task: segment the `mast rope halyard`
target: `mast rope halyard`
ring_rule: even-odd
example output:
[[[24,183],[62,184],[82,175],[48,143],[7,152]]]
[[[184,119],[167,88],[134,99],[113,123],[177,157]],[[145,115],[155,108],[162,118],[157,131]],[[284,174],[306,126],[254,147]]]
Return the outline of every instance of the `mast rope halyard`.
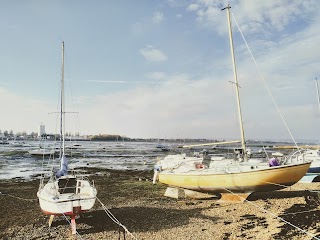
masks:
[[[318,83],[318,79],[316,76],[315,80],[316,86],[317,96],[319,112],[320,112],[320,99],[319,88]],[[318,139],[318,144],[319,146],[320,139]]]
[[[137,238],[122,224],[111,212],[100,200],[97,196],[96,199],[98,200],[102,207],[105,212],[112,221],[124,229],[124,231],[128,233],[132,238],[136,240]]]
[[[277,110],[289,134],[295,145],[299,151],[301,153],[296,141],[295,140],[284,118],[279,108],[271,91],[258,65],[248,44],[242,32],[234,15],[233,12],[231,12],[234,20],[241,35],[251,56],[260,75],[260,76],[264,83],[266,87],[268,92],[270,95]]]

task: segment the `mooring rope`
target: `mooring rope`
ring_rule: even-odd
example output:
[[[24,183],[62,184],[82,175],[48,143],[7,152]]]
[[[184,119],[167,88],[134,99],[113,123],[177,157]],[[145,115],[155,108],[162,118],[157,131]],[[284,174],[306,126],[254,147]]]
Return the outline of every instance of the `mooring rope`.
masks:
[[[105,205],[101,202],[99,198],[96,198],[102,206],[105,212],[109,217],[112,221],[124,229],[124,231],[128,233],[133,239],[137,239],[121,222],[117,219]]]
[[[60,210],[62,213],[62,214],[70,226],[72,227],[71,221],[69,221],[69,220],[65,214],[63,212],[59,206],[60,205],[57,205]],[[75,229],[77,235],[80,239],[84,239],[82,237],[77,230],[78,229]]]
[[[267,210],[262,207],[258,206],[259,205],[252,203],[254,202],[249,201],[241,196],[233,192],[228,189],[221,187],[222,188],[226,190],[228,192],[240,198],[246,202],[257,208],[263,212],[264,212],[283,222],[302,232],[317,240],[320,240],[316,235],[309,232],[299,227],[284,219],[271,212]]]
[[[36,201],[39,199],[29,199],[16,196],[6,193],[4,193],[0,192],[0,195],[5,195],[10,197],[15,198],[22,200],[29,201],[34,202],[32,201]]]

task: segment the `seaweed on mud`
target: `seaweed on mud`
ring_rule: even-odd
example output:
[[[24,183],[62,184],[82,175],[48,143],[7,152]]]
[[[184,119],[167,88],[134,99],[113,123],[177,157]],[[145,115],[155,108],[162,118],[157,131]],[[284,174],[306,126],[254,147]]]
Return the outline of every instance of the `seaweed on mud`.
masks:
[[[258,226],[261,226],[267,228],[268,224],[266,223],[266,219],[263,217],[257,217],[256,215],[248,214],[244,214],[246,215],[242,215],[240,221],[248,220],[250,221],[246,223],[241,226],[241,231],[244,231],[253,229]]]
[[[317,229],[317,232],[320,232],[320,228],[316,225],[320,222],[320,210],[318,209],[319,205],[319,195],[315,194],[305,194],[306,204],[295,204],[291,207],[285,210],[283,214],[279,216],[286,221],[290,222],[293,225],[297,227],[306,231],[309,229]],[[305,233],[302,232],[298,229],[288,224],[284,224],[280,229],[282,230],[278,233],[272,236],[276,239],[283,239],[283,237],[289,239],[294,237],[301,236],[301,238],[305,237]],[[320,233],[316,235],[320,236]]]

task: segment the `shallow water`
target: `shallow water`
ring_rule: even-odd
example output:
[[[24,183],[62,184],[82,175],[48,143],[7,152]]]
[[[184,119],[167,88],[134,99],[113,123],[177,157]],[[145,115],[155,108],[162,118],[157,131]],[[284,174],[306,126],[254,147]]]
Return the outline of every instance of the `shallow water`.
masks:
[[[112,142],[88,142],[84,141],[76,143],[81,146],[74,146],[75,143],[66,143],[66,153],[68,157],[69,165],[69,169],[81,169],[82,167],[125,170],[147,170],[152,169],[158,157],[164,156],[166,153],[157,148],[156,149],[157,142],[126,142],[121,145],[120,143]],[[28,151],[38,148],[39,144],[40,143],[32,141],[22,146],[0,145],[0,179],[10,179],[15,178],[28,179],[49,172],[53,165],[57,170],[59,167],[59,158],[39,157],[31,156]],[[55,148],[54,147],[53,143],[51,143],[51,149]]]
[[[69,169],[81,170],[83,168],[95,168],[119,170],[152,170],[158,158],[162,158],[166,155],[181,152],[181,151],[188,152],[187,149],[178,148],[179,143],[169,142],[165,145],[169,147],[171,152],[163,151],[159,148],[157,148],[158,142],[103,142],[82,141],[78,142],[66,142],[66,153],[69,164]],[[6,179],[19,178],[24,179],[39,178],[41,174],[51,173],[52,169],[59,169],[60,161],[58,157],[49,159],[49,157],[35,157],[30,155],[28,151],[39,148],[39,141],[26,141],[22,146],[4,145],[0,145],[0,179]],[[212,146],[206,148],[209,155],[220,154],[233,154],[233,148],[236,146],[224,146],[226,145],[214,149],[213,151]],[[279,151],[271,148],[275,145],[287,145],[291,143],[269,142],[265,147],[264,151],[270,152]],[[262,144],[251,144],[249,146],[252,151],[257,153],[262,151]],[[48,149],[57,149],[58,143],[48,142]],[[200,147],[188,151],[192,154],[195,151],[201,151],[205,147]]]

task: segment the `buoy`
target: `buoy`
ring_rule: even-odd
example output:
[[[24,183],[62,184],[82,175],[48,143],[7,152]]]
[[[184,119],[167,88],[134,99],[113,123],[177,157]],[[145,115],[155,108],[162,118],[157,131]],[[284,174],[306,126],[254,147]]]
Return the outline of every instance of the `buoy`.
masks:
[[[199,163],[195,163],[196,170],[197,169],[204,169],[205,167],[203,164]]]

